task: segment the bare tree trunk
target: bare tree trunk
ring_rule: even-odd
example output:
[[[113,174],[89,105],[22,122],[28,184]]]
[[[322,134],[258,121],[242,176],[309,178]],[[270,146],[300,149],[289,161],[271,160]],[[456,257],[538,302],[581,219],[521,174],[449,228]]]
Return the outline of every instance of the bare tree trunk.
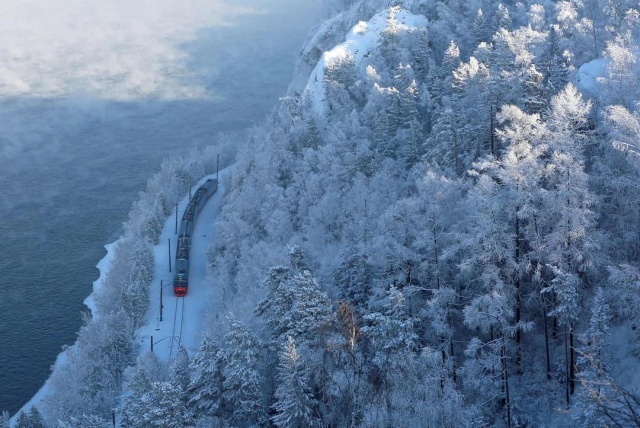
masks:
[[[507,421],[507,428],[511,428],[511,412],[510,399],[509,384],[508,367],[506,355],[506,343],[504,333],[504,331],[501,331],[501,359],[503,375],[503,388],[505,396],[506,415]]]
[[[461,170],[459,156],[458,138],[457,133],[457,123],[453,123],[452,129],[453,133],[454,143],[455,168],[456,173],[459,177],[460,176],[462,172]]]
[[[549,342],[548,327],[547,312],[546,301],[544,297],[542,297],[543,319],[544,331],[545,341],[546,363],[546,371],[547,379],[551,381],[551,370],[550,355]]]
[[[573,395],[575,391],[575,357],[574,340],[573,323],[569,323],[569,338],[570,360],[569,374],[570,388],[570,394]]]
[[[491,106],[490,121],[490,147],[491,155],[495,155],[495,143],[494,138],[495,140],[494,126],[495,128],[494,121],[494,117],[493,106]]]
[[[454,385],[458,384],[457,383],[457,377],[455,361],[454,348],[453,332],[451,338],[450,343],[450,355],[452,367],[452,380]],[[450,324],[450,319],[449,322]]]
[[[567,331],[567,327],[565,326],[564,334],[565,356],[565,372],[566,374],[565,391],[566,404],[567,410],[570,406],[570,400],[569,377],[569,365],[568,344]]]
[[[515,312],[516,334],[516,352],[515,356],[516,370],[516,374],[522,374],[521,362],[522,358],[521,337],[522,333],[520,328],[521,314],[521,281],[519,273],[517,271],[515,282]],[[519,209],[517,206],[515,216],[515,262],[517,267],[520,262],[520,240],[519,231],[520,227],[517,212]]]

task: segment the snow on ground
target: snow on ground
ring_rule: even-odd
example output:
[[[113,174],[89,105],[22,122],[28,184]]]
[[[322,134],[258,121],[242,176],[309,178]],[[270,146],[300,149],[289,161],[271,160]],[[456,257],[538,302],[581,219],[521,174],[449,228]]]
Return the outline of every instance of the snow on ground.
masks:
[[[608,341],[609,347],[611,375],[621,386],[637,394],[640,394],[640,363],[637,356],[634,353],[632,343],[635,338],[635,333],[630,324],[626,323],[621,325],[612,326],[609,331],[610,336]]]
[[[599,79],[606,76],[606,73],[608,64],[608,60],[604,58],[598,58],[582,65],[579,69],[574,80],[576,85],[583,93],[589,97],[593,97],[602,90],[599,81]]]
[[[99,315],[94,300],[95,296],[102,286],[111,267],[112,262],[115,255],[115,251],[121,239],[118,240],[104,246],[104,247],[108,253],[97,263],[96,267],[100,273],[99,278],[93,282],[93,292],[82,302],[90,309],[93,319],[97,319]]]
[[[322,57],[311,74],[307,85],[311,98],[312,106],[320,117],[324,117],[324,105],[323,101],[325,96],[324,79],[325,69],[329,66],[346,61],[350,56],[354,58],[356,69],[363,74],[370,62],[366,60],[371,53],[378,45],[381,35],[386,27],[390,11],[386,10],[374,16],[369,22],[361,21],[353,27],[346,37],[346,41],[324,53]],[[396,14],[398,34],[415,31],[428,25],[427,19],[423,16],[413,14],[405,10],[399,10]]]
[[[141,353],[150,349],[151,337],[154,343],[154,352],[160,360],[167,362],[175,358],[179,343],[184,346],[191,356],[198,350],[202,336],[206,316],[209,312],[210,292],[211,284],[206,280],[207,260],[207,251],[211,241],[213,228],[224,192],[224,176],[229,173],[229,168],[220,172],[220,182],[218,190],[207,203],[197,219],[193,233],[190,255],[189,286],[186,297],[180,299],[174,295],[172,284],[174,275],[175,254],[177,239],[175,213],[166,220],[158,244],[154,248],[155,263],[154,274],[150,292],[150,309],[147,314],[147,324],[139,329],[136,335]],[[178,206],[178,222],[181,218],[188,201],[188,197],[186,194]],[[161,280],[164,287],[162,291],[163,316],[160,322],[160,288]],[[215,174],[203,178],[193,186],[193,192],[209,178],[215,178]],[[168,242],[171,238],[171,272],[169,272],[169,253]]]

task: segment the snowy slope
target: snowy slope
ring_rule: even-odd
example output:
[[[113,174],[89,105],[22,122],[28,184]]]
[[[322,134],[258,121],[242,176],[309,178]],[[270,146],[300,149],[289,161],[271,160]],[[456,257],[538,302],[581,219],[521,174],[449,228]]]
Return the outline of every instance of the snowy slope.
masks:
[[[596,97],[602,89],[599,79],[606,76],[606,71],[608,64],[608,60],[604,58],[598,58],[582,65],[576,74],[574,81],[576,85],[581,91],[586,96],[590,98]]]
[[[307,89],[310,95],[312,106],[318,117],[324,117],[324,96],[325,92],[324,77],[327,66],[343,61],[352,55],[358,73],[364,73],[370,63],[368,59],[370,54],[377,48],[381,35],[386,27],[389,10],[377,14],[369,22],[361,21],[353,27],[346,37],[346,41],[323,54],[308,80]],[[424,16],[413,14],[405,10],[399,10],[396,14],[398,34],[409,32],[427,26],[428,22]]]

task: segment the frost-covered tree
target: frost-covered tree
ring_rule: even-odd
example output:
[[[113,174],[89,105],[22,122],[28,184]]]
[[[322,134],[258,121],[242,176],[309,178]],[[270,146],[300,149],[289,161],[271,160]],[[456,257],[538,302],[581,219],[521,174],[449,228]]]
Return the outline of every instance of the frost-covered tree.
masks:
[[[192,415],[201,417],[205,416],[214,417],[221,416],[225,409],[224,403],[222,399],[224,392],[224,376],[223,372],[225,363],[224,354],[211,337],[205,336],[201,344],[198,352],[191,363],[189,367],[192,377],[187,389],[189,400],[187,404]]]
[[[67,421],[58,421],[57,428],[75,428],[79,427],[86,428],[108,428],[113,426],[111,420],[105,420],[104,418],[94,415],[87,415],[83,414],[76,416],[70,416]]]
[[[272,420],[277,427],[317,427],[321,426],[316,410],[317,404],[308,385],[308,373],[301,355],[298,353],[294,339],[290,335],[283,350],[280,354],[277,379],[278,384],[275,394],[276,403],[272,406],[277,413]]]
[[[44,420],[37,407],[33,406],[29,410],[28,414],[22,410],[19,414],[16,421],[14,427],[19,428],[46,428],[47,425],[45,424]]]
[[[473,22],[472,30],[473,34],[473,39],[475,46],[476,46],[483,42],[487,42],[489,39],[488,30],[489,30],[485,15],[482,9],[478,9],[475,18]]]
[[[608,61],[605,77],[599,79],[604,85],[605,91],[602,97],[610,104],[614,104],[621,105],[628,109],[636,108],[635,104],[640,97],[639,82],[640,62],[638,58],[638,45],[630,33],[619,34],[614,40],[608,42],[604,54]]]
[[[169,372],[168,380],[182,392],[181,395],[176,395],[174,399],[183,401],[186,406],[187,400],[187,390],[190,383],[189,356],[184,346],[180,345],[175,359],[172,363]]]
[[[156,355],[151,352],[146,352],[138,357],[136,366],[132,375],[126,384],[131,394],[124,398],[122,409],[122,423],[126,426],[141,426],[143,423],[143,415],[145,407],[145,396],[150,391],[152,383],[164,381],[166,374],[166,370]]]
[[[0,415],[0,427],[3,428],[10,428],[10,416],[9,412],[5,411],[3,411]]]
[[[627,155],[631,163],[640,167],[640,117],[637,112],[630,111],[622,105],[613,105],[606,108],[606,118],[612,129],[610,136],[613,146]]]
[[[549,190],[546,195],[544,203],[548,208],[544,211],[548,217],[543,220],[547,225],[543,240],[545,244],[544,255],[553,272],[554,278],[551,289],[556,297],[556,303],[551,315],[560,317],[566,329],[565,340],[569,356],[566,368],[567,372],[567,388],[566,401],[569,406],[569,395],[574,393],[575,385],[574,373],[575,367],[574,332],[573,327],[578,315],[579,307],[579,293],[584,275],[595,258],[591,254],[597,243],[597,236],[592,232],[595,222],[595,217],[592,209],[594,198],[590,190],[584,164],[584,145],[587,139],[584,130],[591,105],[583,100],[574,86],[568,85],[564,90],[552,99],[550,112],[547,123],[552,137],[548,142],[551,152],[546,177]]]
[[[142,397],[140,409],[139,422],[130,426],[135,427],[152,427],[181,428],[189,424],[186,408],[182,400],[178,399],[183,393],[180,387],[169,382],[153,382],[148,390]]]
[[[369,343],[371,347],[371,355],[369,371],[372,378],[373,387],[381,406],[390,415],[395,404],[393,401],[394,391],[403,388],[401,380],[393,376],[395,372],[405,370],[411,362],[413,353],[417,347],[417,336],[415,332],[415,318],[409,316],[406,310],[404,294],[392,285],[388,291],[379,311],[369,313],[363,317],[364,325],[362,329],[363,336]]]
[[[227,364],[224,370],[224,389],[223,398],[230,408],[230,421],[235,424],[242,425],[248,425],[263,426],[267,424],[267,414],[262,391],[264,380],[260,370],[259,345],[256,337],[240,322],[230,317],[229,322],[229,331],[226,338],[229,349],[226,358]]]
[[[602,375],[608,371],[605,362],[605,350],[607,342],[610,318],[610,311],[602,288],[598,288],[591,309],[591,314],[588,327],[580,339],[582,346],[577,359],[577,364],[580,369],[578,378],[582,385],[582,389],[579,394],[579,399],[584,408],[582,418],[592,425],[600,424],[604,425],[605,421],[598,415],[597,408],[590,400],[591,397],[596,401],[605,394],[604,390],[606,382]]]
[[[315,333],[331,313],[329,300],[326,294],[321,291],[319,286],[311,273],[307,268],[303,253],[299,247],[294,247],[290,253],[290,267],[275,267],[270,270],[262,285],[268,290],[268,297],[257,306],[256,313],[267,318],[267,326],[273,339],[273,345],[278,343],[290,336],[302,342],[312,341],[316,337]]]

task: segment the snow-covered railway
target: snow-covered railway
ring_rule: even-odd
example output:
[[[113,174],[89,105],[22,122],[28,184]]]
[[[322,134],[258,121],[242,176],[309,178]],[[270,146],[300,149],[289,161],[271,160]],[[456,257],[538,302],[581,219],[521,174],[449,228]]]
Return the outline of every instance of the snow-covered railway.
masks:
[[[175,295],[181,297],[185,296],[187,292],[189,283],[189,272],[191,241],[192,233],[194,229],[195,223],[204,206],[218,188],[218,179],[208,179],[203,185],[199,187],[187,205],[182,218],[180,229],[176,246],[175,275],[173,285]]]
[[[151,307],[147,315],[147,324],[139,329],[137,333],[138,340],[141,345],[140,352],[150,351],[150,342],[153,342],[153,352],[162,361],[168,362],[176,357],[180,345],[186,348],[189,353],[196,352],[201,341],[206,315],[211,309],[211,295],[213,291],[206,279],[207,261],[207,253],[211,240],[211,233],[224,193],[224,187],[217,178],[223,178],[229,171],[223,170],[216,174],[208,175],[193,187],[197,189],[210,180],[218,183],[218,188],[209,198],[208,202],[201,204],[196,220],[189,227],[188,284],[188,294],[184,297],[177,297],[167,291],[172,289],[176,274],[183,267],[175,264],[178,255],[177,244],[180,239],[181,217],[178,217],[178,224],[176,229],[176,219],[172,216],[166,219],[158,244],[154,248],[154,276],[149,296]],[[189,204],[193,201],[193,197],[186,197],[178,203],[178,212],[186,212]],[[176,301],[179,305],[176,309]]]
[[[171,342],[169,353],[169,358],[171,358],[175,349],[176,353],[178,348],[181,344],[182,340],[182,334],[184,322],[185,306],[185,298],[175,296],[175,306],[174,313],[173,330],[172,335],[173,339]]]

